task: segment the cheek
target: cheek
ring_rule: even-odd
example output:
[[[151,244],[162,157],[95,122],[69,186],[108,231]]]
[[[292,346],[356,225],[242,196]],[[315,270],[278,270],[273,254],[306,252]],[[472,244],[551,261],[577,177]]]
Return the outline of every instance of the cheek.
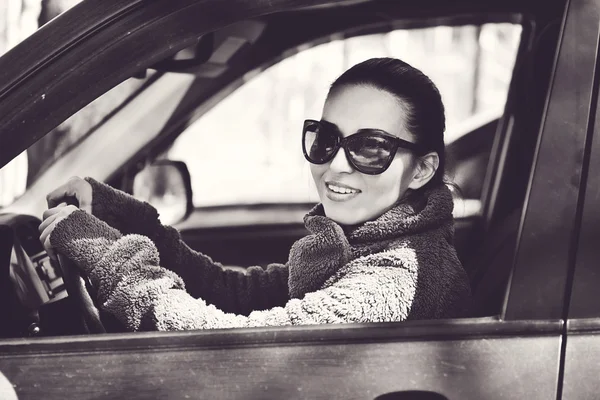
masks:
[[[372,193],[380,197],[382,201],[389,202],[395,202],[403,195],[411,181],[412,175],[411,160],[406,157],[397,157],[389,168],[382,174],[371,179],[370,185]]]
[[[326,164],[319,165],[315,164],[310,164],[310,168],[311,174],[316,185],[320,181],[325,172],[327,171],[328,167],[328,163]],[[317,187],[319,186],[318,184]]]
[[[401,189],[400,179],[397,179],[395,176],[389,175],[387,176],[382,176],[377,180],[369,184],[370,201],[374,204],[385,203],[393,203],[400,197]]]

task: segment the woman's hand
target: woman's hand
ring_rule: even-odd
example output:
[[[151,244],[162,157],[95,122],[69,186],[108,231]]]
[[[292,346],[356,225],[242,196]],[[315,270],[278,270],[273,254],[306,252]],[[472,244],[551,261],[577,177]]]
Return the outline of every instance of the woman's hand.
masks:
[[[84,179],[77,177],[71,177],[68,181],[51,192],[46,197],[49,209],[53,208],[62,203],[66,203],[73,198],[77,200],[79,209],[81,209],[91,214],[92,212],[92,199],[93,193],[92,186]]]
[[[56,256],[50,241],[50,237],[55,227],[61,220],[65,219],[72,213],[79,209],[72,205],[67,205],[66,203],[62,203],[45,211],[43,215],[43,220],[39,227],[40,237],[40,241],[43,245],[47,253],[52,259],[56,260]]]

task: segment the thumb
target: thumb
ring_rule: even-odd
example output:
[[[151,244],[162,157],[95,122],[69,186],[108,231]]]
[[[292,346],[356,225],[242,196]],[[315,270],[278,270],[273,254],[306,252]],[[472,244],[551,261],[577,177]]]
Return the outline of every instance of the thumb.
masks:
[[[78,199],[79,206],[79,210],[80,209],[90,214],[92,214],[92,206],[91,199],[90,199],[87,197],[83,197],[80,199]]]

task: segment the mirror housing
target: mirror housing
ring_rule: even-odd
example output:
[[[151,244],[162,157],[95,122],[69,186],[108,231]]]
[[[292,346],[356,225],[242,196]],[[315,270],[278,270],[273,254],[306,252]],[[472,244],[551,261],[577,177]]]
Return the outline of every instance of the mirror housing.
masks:
[[[171,225],[181,221],[188,217],[193,210],[191,180],[189,172],[185,163],[180,161],[164,160],[157,160],[147,165],[136,174],[133,181],[132,195],[139,200],[147,202],[157,209],[162,223],[166,225]]]

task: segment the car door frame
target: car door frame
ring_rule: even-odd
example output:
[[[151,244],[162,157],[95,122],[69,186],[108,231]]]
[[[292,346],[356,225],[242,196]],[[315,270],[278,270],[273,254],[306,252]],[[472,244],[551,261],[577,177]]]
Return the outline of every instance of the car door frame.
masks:
[[[595,58],[587,53],[589,43],[596,40],[588,35],[588,24],[597,26],[598,20],[589,22],[593,4],[590,0],[571,0],[567,6],[550,94],[536,152],[520,229],[519,244],[504,313],[500,317],[356,325],[288,327],[190,332],[122,334],[74,337],[7,340],[0,342],[0,369],[16,386],[17,392],[24,398],[42,395],[46,398],[63,397],[65,391],[82,398],[94,396],[99,393],[137,396],[167,394],[183,397],[190,394],[225,395],[231,398],[280,398],[282,394],[298,397],[312,397],[328,392],[331,398],[374,396],[395,391],[419,389],[435,390],[451,398],[524,398],[548,398],[557,396],[562,345],[564,303],[570,260],[563,254],[571,252],[581,176],[581,159],[573,157],[566,159],[561,169],[553,165],[558,149],[573,154],[583,154],[588,120],[581,109],[589,110]],[[10,127],[0,132],[0,140],[16,135],[18,117],[40,115],[34,120],[25,119],[24,125],[33,129],[32,137],[20,137],[17,145],[25,148],[33,142],[40,126],[48,126],[76,109],[77,101],[54,109],[41,100],[25,101],[24,92],[29,91],[35,100],[44,88],[53,94],[67,93],[66,82],[90,83],[90,73],[100,66],[83,63],[81,73],[58,82],[40,83],[39,76],[23,78],[14,92],[15,102],[26,107],[1,116],[0,125]],[[567,227],[566,232],[548,232],[552,238],[544,255],[539,259],[539,232],[558,226]],[[545,203],[557,218],[549,223],[539,209],[540,199],[545,199],[550,186],[552,195]],[[149,51],[136,55],[150,63],[166,53]],[[8,110],[5,91],[0,97],[0,110]],[[112,55],[123,54],[123,47],[107,46]],[[527,374],[528,386],[513,387],[522,377]],[[113,85],[124,76],[116,74],[105,78]],[[576,137],[566,138],[561,132],[564,127],[570,128]],[[75,55],[56,56],[56,66]],[[575,80],[571,68],[575,60],[579,71]],[[553,284],[547,286],[539,276],[549,276]],[[561,188],[553,183],[569,181],[571,186]],[[253,15],[257,8],[252,8],[240,16]],[[98,95],[99,85],[90,92]],[[494,372],[494,379],[489,379],[490,370]],[[551,368],[540,370],[540,364]]]
[[[598,245],[600,217],[600,110],[598,106],[600,60],[597,61],[593,85],[594,94],[588,126],[588,136],[584,152],[581,157],[585,168],[584,180],[577,211],[577,223],[580,232],[575,239],[576,245],[569,255],[575,266],[568,278],[573,282],[568,294],[569,302],[563,353],[564,353],[563,379],[561,391],[562,399],[593,399],[597,398],[600,387],[597,377],[600,372],[600,301],[598,301],[598,288],[600,284],[600,270],[597,263],[600,258],[600,249]],[[597,55],[600,48],[600,39],[595,50]],[[600,7],[596,7],[596,14],[600,12]],[[595,33],[600,36],[600,30]]]

